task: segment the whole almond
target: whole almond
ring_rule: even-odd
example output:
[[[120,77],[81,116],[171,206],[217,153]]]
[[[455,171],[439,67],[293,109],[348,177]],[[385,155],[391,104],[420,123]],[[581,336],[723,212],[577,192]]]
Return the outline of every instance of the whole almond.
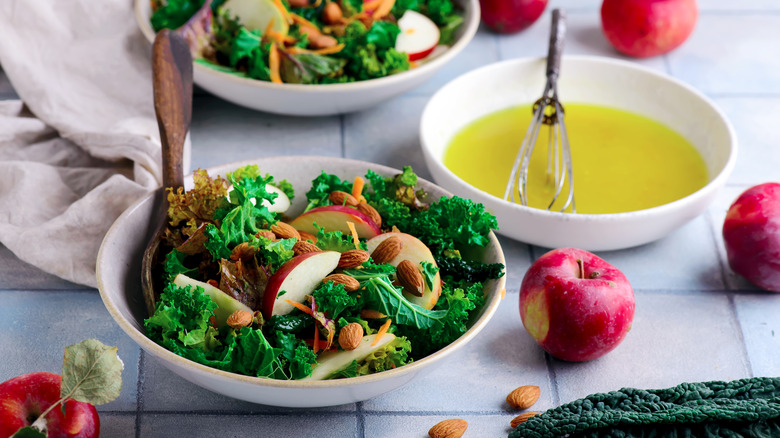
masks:
[[[338,205],[345,205],[353,207],[358,207],[359,201],[355,197],[348,193],[341,191],[334,191],[329,194],[329,199],[333,204]]]
[[[359,266],[370,258],[370,255],[367,251],[355,249],[342,252],[337,267],[345,269],[355,268]]]
[[[316,236],[312,234],[305,231],[299,230],[298,231],[300,238],[300,240],[306,241],[310,241],[312,243],[316,244],[317,240]]]
[[[382,319],[387,317],[388,316],[378,311],[370,309],[362,309],[360,312],[360,317],[364,319]]]
[[[321,281],[324,283],[331,281],[336,284],[340,284],[344,286],[344,289],[348,292],[356,291],[360,286],[359,282],[354,278],[348,275],[342,274],[330,274]]]
[[[362,340],[364,332],[363,327],[358,323],[353,322],[346,325],[340,330],[338,338],[339,345],[345,350],[353,350],[359,346]]]
[[[232,328],[236,329],[247,326],[251,325],[255,316],[251,312],[243,310],[236,310],[227,317],[226,324]]]
[[[424,283],[423,277],[417,266],[412,262],[408,260],[402,260],[396,268],[396,275],[400,284],[406,292],[419,297],[423,297]]]
[[[337,24],[341,21],[343,17],[343,13],[338,3],[333,1],[327,3],[323,9],[322,14],[323,21],[324,21],[328,24]]]
[[[375,222],[377,226],[381,227],[382,223],[382,219],[381,216],[375,208],[364,202],[360,202],[357,207],[358,210],[363,213],[370,218]]]
[[[515,409],[522,410],[530,407],[540,398],[540,389],[538,386],[530,385],[524,385],[513,390],[506,398],[506,402]]]
[[[291,238],[300,239],[300,235],[298,231],[290,225],[286,223],[282,222],[277,222],[269,228],[278,238],[283,239],[287,239]]]
[[[533,416],[539,415],[542,413],[538,412],[534,412],[528,411],[530,412],[525,412],[517,416],[510,422],[510,426],[514,429],[515,428],[519,425],[523,423]]]
[[[430,438],[458,438],[462,437],[468,427],[468,423],[462,419],[447,419],[438,423],[431,428],[428,433]]]
[[[402,240],[397,236],[391,236],[382,241],[374,250],[371,255],[375,263],[380,264],[389,262],[399,254],[403,246]]]
[[[319,252],[322,250],[312,243],[303,240],[299,240],[295,242],[292,249],[295,255],[299,255],[312,252]]]

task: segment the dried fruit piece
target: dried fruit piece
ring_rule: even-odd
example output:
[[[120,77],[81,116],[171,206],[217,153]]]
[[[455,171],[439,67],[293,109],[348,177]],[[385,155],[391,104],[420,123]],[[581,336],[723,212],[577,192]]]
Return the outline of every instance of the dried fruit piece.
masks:
[[[322,250],[312,243],[302,240],[297,240],[292,249],[295,255],[298,255],[313,252],[318,252]]]
[[[357,207],[358,210],[363,213],[370,218],[375,222],[377,226],[381,227],[382,223],[382,217],[375,208],[364,202],[360,202]]]
[[[520,410],[526,409],[532,406],[540,397],[540,389],[538,386],[530,385],[524,385],[513,390],[506,398],[506,402],[515,409]]]
[[[300,239],[300,235],[298,231],[290,225],[286,223],[282,222],[277,222],[269,228],[278,238],[283,239],[287,239],[291,238]]]
[[[353,322],[346,325],[340,330],[338,338],[339,345],[345,350],[353,350],[359,346],[362,340],[364,332],[363,327],[358,323]]]
[[[403,246],[402,240],[396,236],[392,236],[382,241],[377,247],[376,247],[371,255],[375,263],[380,264],[389,262],[399,254]]]
[[[358,207],[359,201],[355,197],[348,193],[341,191],[334,191],[329,194],[328,198],[334,205],[344,205],[354,207]]]
[[[340,259],[338,265],[339,268],[348,269],[354,268],[359,266],[370,258],[370,254],[364,250],[356,250],[349,250],[341,253]]]
[[[385,314],[375,310],[369,309],[362,309],[360,312],[360,317],[364,319],[382,319],[388,317]]]
[[[412,262],[408,260],[402,260],[396,268],[396,275],[400,284],[406,292],[419,297],[423,296],[424,284],[423,276],[417,266]]]
[[[468,427],[468,423],[462,419],[447,419],[438,423],[431,428],[428,433],[430,438],[458,438],[462,437]]]
[[[360,286],[359,282],[354,278],[348,275],[342,274],[330,274],[321,281],[324,283],[331,281],[336,284],[340,284],[344,286],[344,289],[348,292],[356,291]]]
[[[234,261],[240,260],[247,261],[251,259],[255,256],[256,250],[255,248],[251,246],[246,242],[242,242],[234,248],[229,258]]]
[[[539,415],[542,413],[540,412],[526,412],[517,416],[510,422],[510,426],[514,429],[515,428],[519,425],[523,423],[533,416]]]
[[[236,329],[247,326],[251,325],[253,321],[254,317],[252,313],[248,311],[242,310],[236,310],[227,317],[226,324],[230,327]]]

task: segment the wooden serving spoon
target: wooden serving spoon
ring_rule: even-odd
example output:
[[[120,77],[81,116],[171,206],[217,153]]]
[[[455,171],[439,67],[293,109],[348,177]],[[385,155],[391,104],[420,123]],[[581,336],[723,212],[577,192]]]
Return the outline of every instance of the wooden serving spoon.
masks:
[[[142,266],[142,288],[149,316],[153,314],[156,302],[161,290],[161,281],[156,269],[161,240],[167,224],[168,202],[165,189],[183,187],[183,173],[182,158],[185,139],[190,126],[192,111],[192,60],[189,48],[185,40],[172,31],[164,29],[157,34],[153,46],[153,75],[154,105],[160,133],[162,154],[163,201],[155,219],[159,224],[143,255]]]

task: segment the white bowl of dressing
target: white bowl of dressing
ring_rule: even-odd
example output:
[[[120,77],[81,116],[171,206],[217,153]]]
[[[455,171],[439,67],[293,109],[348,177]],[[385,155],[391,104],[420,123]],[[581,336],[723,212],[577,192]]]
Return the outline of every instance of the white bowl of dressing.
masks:
[[[444,163],[444,156],[455,135],[477,119],[503,109],[532,103],[541,96],[545,80],[545,58],[518,59],[491,64],[458,77],[439,90],[426,105],[422,115],[420,133],[423,155],[435,181],[455,195],[481,202],[499,219],[499,234],[524,242],[548,248],[573,247],[594,251],[621,249],[640,245],[659,239],[693,219],[705,210],[725,183],[735,164],[737,151],[737,139],[733,128],[723,113],[703,94],[676,79],[629,62],[593,56],[564,56],[558,86],[563,102],[576,102],[615,108],[653,119],[674,130],[687,139],[700,154],[707,169],[708,179],[704,187],[680,199],[655,207],[620,213],[598,214],[575,214],[537,209],[506,201],[468,183],[451,171]],[[481,145],[474,144],[475,152]]]

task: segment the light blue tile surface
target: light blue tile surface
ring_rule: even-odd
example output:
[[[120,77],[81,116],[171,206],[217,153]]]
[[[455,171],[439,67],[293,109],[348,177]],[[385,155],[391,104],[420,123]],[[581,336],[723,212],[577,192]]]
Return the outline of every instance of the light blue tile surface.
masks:
[[[39,269],[17,258],[8,248],[0,243],[0,290],[7,289],[32,290],[49,289],[84,289],[85,286],[75,284],[47,273],[43,272]]]
[[[301,416],[281,415],[277,416],[247,415],[165,415],[143,415],[139,428],[139,435],[143,437],[155,438],[216,436],[225,437],[247,437],[280,438],[299,437],[346,438],[363,436],[358,434],[358,422],[354,415],[345,416],[321,415]]]
[[[780,58],[768,54],[776,52],[777,41],[780,40],[780,14],[703,14],[689,40],[668,55],[672,74],[706,93],[715,94],[727,94],[744,93],[756,95],[762,95],[766,93],[780,93],[780,83],[777,72],[780,71]]]
[[[737,162],[729,180],[729,184],[747,184],[777,180],[777,171],[780,167],[780,154],[776,153],[780,140],[780,131],[775,128],[777,123],[777,110],[780,106],[780,97],[759,96],[757,97],[715,97],[714,101],[726,115],[734,127],[737,137],[738,145]]]
[[[601,27],[600,15],[597,11],[583,10],[575,10],[568,14],[566,20],[567,31],[563,55],[595,55],[633,61],[638,64],[662,72],[666,73],[666,65],[663,57],[657,57],[645,59],[630,59],[618,53],[609,43],[604,36]],[[547,57],[547,40],[549,39],[550,11],[548,10],[540,19],[527,29],[516,34],[502,36],[498,39],[499,53],[502,60],[524,57]],[[564,69],[561,74],[568,74]]]
[[[365,436],[373,438],[420,438],[427,437],[429,429],[441,421],[454,418],[464,419],[469,424],[463,437],[505,437],[511,430],[509,424],[515,415],[509,413],[502,415],[480,415],[468,414],[464,415],[455,413],[454,415],[433,415],[429,416],[417,415],[378,415],[366,414],[365,419]]]
[[[117,346],[120,359],[125,363],[122,375],[122,391],[116,400],[101,406],[101,410],[114,411],[134,411],[136,407],[139,347],[119,329],[104,307],[97,291],[92,290],[80,292],[54,291],[0,291],[0,319],[3,323],[3,328],[0,332],[0,344],[2,352],[2,368],[0,372],[0,381],[4,381],[14,376],[31,372],[45,371],[61,374],[65,347],[89,338],[94,338],[109,346]]]
[[[635,290],[647,289],[662,290],[719,290],[725,288],[716,249],[716,245],[707,218],[702,214],[662,239],[637,247],[623,250],[595,252],[596,254],[623,272]],[[550,249],[534,248],[534,257],[538,257]]]
[[[151,355],[144,353],[142,364],[142,371],[143,375],[141,401],[143,412],[189,411],[194,412],[220,412],[233,414],[242,413],[265,414],[263,413],[301,412],[295,409],[272,407],[239,400],[224,396],[200,387],[180,377],[165,367],[161,362]],[[356,408],[355,404],[307,410],[309,412],[354,412]]]
[[[560,401],[564,403],[597,392],[606,392],[624,387],[651,388],[662,388],[676,385],[683,382],[736,379],[750,376],[741,340],[741,333],[727,294],[719,292],[681,294],[647,293],[641,291],[636,294],[636,307],[633,325],[623,342],[610,353],[593,361],[581,363],[571,363],[554,360],[553,365]]]
[[[441,412],[477,411],[482,412],[500,412],[510,409],[505,402],[506,395],[520,385],[535,385],[541,388],[542,395],[538,403],[539,410],[553,407],[552,390],[548,375],[544,353],[524,330],[519,314],[518,294],[506,295],[494,317],[485,329],[469,344],[419,381],[363,403],[364,411],[418,412],[422,411]]]
[[[780,376],[780,361],[777,354],[780,350],[780,319],[776,310],[780,307],[780,294],[769,292],[761,292],[750,294],[737,294],[734,299],[737,314],[741,325],[747,352],[753,375],[767,377]]]
[[[136,416],[132,414],[103,413],[101,408],[98,408],[101,423],[100,436],[114,438],[133,438],[137,436],[136,429]]]

